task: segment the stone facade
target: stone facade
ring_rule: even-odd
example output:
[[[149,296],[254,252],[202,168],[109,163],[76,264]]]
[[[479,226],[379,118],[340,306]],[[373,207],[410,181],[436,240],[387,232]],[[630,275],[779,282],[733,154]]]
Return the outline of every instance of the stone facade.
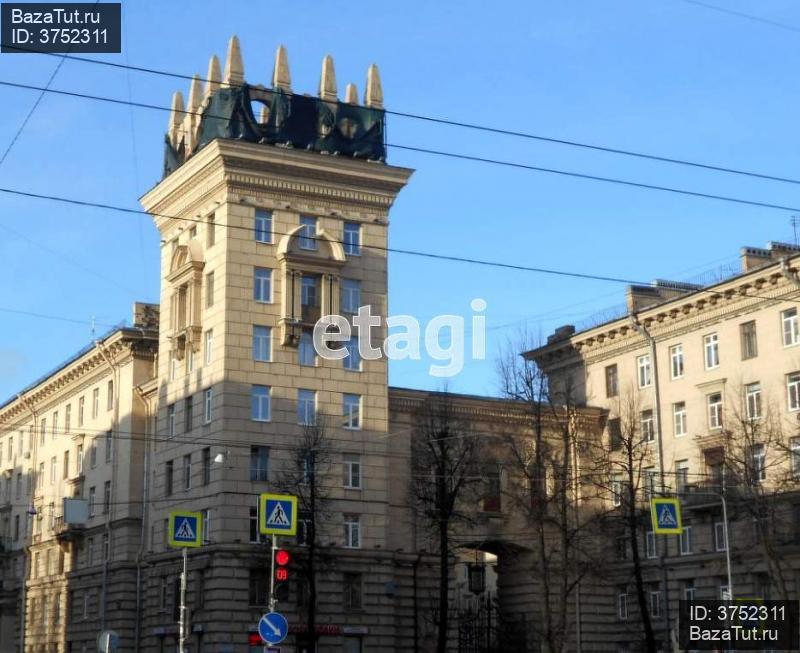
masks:
[[[800,514],[796,507],[800,401],[800,326],[798,312],[800,256],[795,246],[772,242],[768,248],[743,248],[741,274],[704,288],[666,282],[628,290],[628,315],[577,333],[571,326],[558,329],[543,346],[526,354],[545,370],[555,393],[570,387],[574,401],[608,410],[605,441],[613,456],[626,425],[649,449],[636,470],[642,476],[637,491],[642,502],[640,543],[654,628],[662,643],[674,636],[679,599],[693,596],[698,599],[720,598],[728,586],[720,493],[727,498],[734,595],[797,599],[800,595]],[[614,578],[588,598],[601,618],[584,627],[584,644],[595,650],[634,650],[642,637],[632,584],[630,550],[618,542]],[[662,472],[665,493],[681,497],[684,511],[685,536],[652,536],[645,502],[649,492],[660,492]],[[609,468],[607,504],[614,511],[613,490],[622,487]],[[615,548],[612,538],[622,532],[609,532],[609,549]],[[763,515],[757,515],[753,503],[763,505]],[[627,614],[619,604],[627,601]]]

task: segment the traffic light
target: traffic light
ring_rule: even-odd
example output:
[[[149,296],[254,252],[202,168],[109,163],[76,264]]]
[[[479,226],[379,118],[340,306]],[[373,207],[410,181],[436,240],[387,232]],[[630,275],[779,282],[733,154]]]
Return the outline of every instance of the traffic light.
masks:
[[[275,575],[274,596],[277,601],[289,601],[289,571],[288,566],[290,562],[291,558],[290,554],[285,549],[277,549],[274,554],[275,568]]]

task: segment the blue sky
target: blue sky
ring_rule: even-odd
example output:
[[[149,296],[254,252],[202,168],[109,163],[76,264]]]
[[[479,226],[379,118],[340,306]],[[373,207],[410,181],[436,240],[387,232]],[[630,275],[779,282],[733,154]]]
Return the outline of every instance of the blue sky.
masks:
[[[93,56],[136,65],[204,75],[212,51],[223,57],[230,34],[240,36],[247,81],[268,83],[277,44],[287,45],[294,91],[316,93],[322,56],[333,54],[341,93],[346,82],[355,81],[362,93],[368,64],[379,64],[387,108],[798,178],[798,83],[796,71],[800,42],[796,32],[712,10],[685,0],[446,3],[418,2],[359,4],[330,1],[300,8],[296,2],[172,3],[138,0],[123,4],[123,54]],[[685,197],[394,150],[389,162],[417,169],[392,212],[391,246],[635,279],[686,278],[735,260],[740,245],[791,239],[790,213]],[[0,399],[9,396],[89,342],[93,318],[98,333],[130,316],[133,300],[158,300],[158,236],[149,218],[0,195],[0,255],[5,271],[0,289],[0,308],[69,317],[75,324],[0,311]],[[0,170],[0,186],[135,207],[138,197],[159,180],[167,113],[50,95],[45,97]],[[624,300],[624,286],[392,255],[390,259],[390,312],[416,314],[423,322],[440,313],[467,314],[472,297],[486,299],[489,361],[469,363],[449,385],[456,392],[493,393],[498,388],[492,358],[500,345],[524,328],[535,337]],[[389,142],[501,159],[800,207],[799,186],[715,173],[390,117]],[[51,87],[168,106],[173,90],[188,91],[188,82],[66,61]],[[0,54],[0,80],[43,85],[59,61],[52,56]],[[0,86],[0,149],[5,149],[36,97],[32,92]],[[789,0],[764,1],[714,0],[721,8],[752,13],[800,29],[800,10]],[[424,361],[391,364],[390,383],[413,387],[440,387]]]

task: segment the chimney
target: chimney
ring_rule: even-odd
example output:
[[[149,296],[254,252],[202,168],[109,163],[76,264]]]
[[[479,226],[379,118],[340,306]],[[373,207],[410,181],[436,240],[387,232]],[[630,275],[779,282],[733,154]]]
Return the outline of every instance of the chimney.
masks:
[[[771,252],[767,249],[752,247],[741,247],[740,252],[741,268],[743,273],[747,272],[767,264],[771,261]]]
[[[626,292],[626,304],[629,313],[636,313],[644,309],[699,290],[703,286],[682,282],[657,279],[647,286],[635,285],[629,286]]]
[[[135,302],[133,308],[133,327],[138,328],[152,330],[157,330],[159,326],[159,320],[160,308],[159,304],[153,304],[141,302]]]

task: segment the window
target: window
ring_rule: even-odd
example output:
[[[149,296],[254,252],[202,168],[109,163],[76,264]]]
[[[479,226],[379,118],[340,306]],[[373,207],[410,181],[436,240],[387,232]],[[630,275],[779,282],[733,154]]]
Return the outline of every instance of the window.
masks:
[[[273,219],[272,212],[264,209],[255,209],[255,225],[254,236],[256,242],[265,243],[272,243],[272,227]]]
[[[628,620],[628,593],[624,590],[620,590],[617,594],[617,613],[618,619],[623,620]]]
[[[71,411],[72,405],[68,404],[65,408],[65,414],[64,433],[69,435],[71,426]],[[22,436],[20,434],[20,439]]]
[[[267,543],[269,540],[269,536],[265,534],[261,534],[259,531],[259,513],[258,501],[256,501],[256,505],[249,508],[249,543]]]
[[[313,533],[313,521],[311,512],[299,510],[298,513],[298,525],[296,539],[297,544],[304,545],[308,545],[311,541]]]
[[[111,500],[111,481],[104,481],[103,502],[103,506],[102,510],[103,514],[108,514],[110,510]]]
[[[316,421],[316,391],[304,389],[299,389],[298,393],[297,408],[298,424],[303,425],[313,425]]]
[[[618,560],[626,560],[628,557],[628,538],[625,536],[620,536],[615,538],[615,558]]]
[[[361,538],[360,519],[358,515],[344,515],[344,530],[345,542],[344,546],[347,548],[360,548],[361,544]]]
[[[270,327],[257,325],[253,327],[253,336],[252,355],[254,361],[267,362],[271,361],[271,331]]]
[[[344,235],[343,242],[345,254],[351,256],[356,256],[360,255],[360,226],[358,223],[350,222],[344,222]]]
[[[683,377],[684,373],[684,357],[682,344],[678,344],[670,347],[671,375],[671,379],[677,379]]]
[[[609,446],[612,451],[618,450],[622,444],[622,440],[621,423],[620,418],[612,418],[608,420],[607,426],[609,437]]]
[[[683,599],[687,601],[694,601],[696,596],[696,590],[694,580],[685,580],[683,584]]]
[[[656,537],[654,531],[647,531],[645,535],[645,554],[647,559],[653,559],[657,558]]]
[[[254,300],[257,302],[268,303],[272,303],[272,293],[271,289],[272,273],[271,269],[256,267],[254,270]]]
[[[357,429],[361,428],[361,395],[345,393],[343,396],[343,405],[344,427],[348,429]]]
[[[618,507],[622,505],[622,501],[623,483],[621,475],[615,474],[611,479],[611,486],[612,502],[614,506]]]
[[[212,388],[209,388],[204,391],[204,424],[209,424],[212,420],[212,410],[213,392]]]
[[[67,449],[64,453],[63,459],[62,478],[65,479],[69,478],[70,472],[69,468],[70,468],[70,453]]]
[[[361,304],[361,282],[358,280],[345,278],[341,280],[341,304],[340,309],[342,313],[349,314],[356,314]]]
[[[345,572],[343,575],[343,606],[345,610],[356,610],[362,608],[362,575],[359,573],[349,573]]]
[[[749,321],[739,325],[740,332],[741,354],[742,360],[745,360],[757,357],[758,353],[757,342],[756,321]]]
[[[714,393],[707,396],[708,416],[708,425],[710,429],[718,429],[722,427],[723,419],[722,410],[723,406],[721,393]]]
[[[650,386],[652,382],[652,373],[650,355],[644,355],[637,358],[638,382],[639,389]]]
[[[676,486],[676,490],[680,493],[686,491],[689,480],[689,464],[688,460],[679,460],[675,462]]]
[[[361,358],[358,343],[358,338],[352,337],[345,343],[345,347],[347,354],[343,359],[343,367],[345,370],[356,371],[361,371]]]
[[[51,433],[52,439],[55,439],[57,435],[58,425],[58,419],[59,415],[57,410],[53,414],[52,418]]]
[[[750,451],[752,475],[752,481],[760,482],[766,480],[766,469],[765,465],[766,459],[766,448],[764,444],[755,444],[751,446]]]
[[[673,415],[674,433],[675,437],[680,437],[686,435],[687,431],[687,419],[686,406],[685,402],[677,402],[673,404]]]
[[[746,415],[748,419],[752,420],[760,418],[762,414],[761,388],[760,383],[755,383],[747,384],[745,387],[745,395]]]
[[[105,462],[108,463],[112,461],[113,457],[113,435],[112,431],[107,431],[105,435]]]
[[[159,607],[162,611],[166,610],[167,606],[168,596],[168,584],[169,584],[167,576],[160,576],[159,601]]]
[[[169,404],[167,412],[167,437],[171,438],[175,436],[176,432],[175,415],[175,404]]]
[[[269,571],[263,567],[256,567],[249,570],[249,605],[262,607],[267,605],[268,601],[268,590],[270,583]]]
[[[76,470],[79,475],[83,473],[83,465],[84,455],[83,444],[78,444],[76,452]]]
[[[792,472],[795,478],[800,477],[800,437],[794,437],[790,439],[791,462],[791,466]]]
[[[299,245],[301,249],[310,250],[317,250],[317,242],[316,238],[317,232],[317,218],[310,216],[300,216],[300,224],[302,228],[299,232],[300,236]]]
[[[260,446],[251,446],[250,453],[250,481],[268,481],[268,473],[269,451],[268,447]]]
[[[211,363],[213,355],[213,329],[210,329],[205,332],[204,337],[204,343],[205,365],[209,365]]]
[[[202,485],[206,486],[210,484],[211,466],[211,451],[209,447],[207,447],[202,450]]]
[[[85,405],[85,397],[80,397],[78,401],[78,426],[81,427],[84,425]]]
[[[42,418],[40,424],[40,444],[44,446],[46,439],[46,418]]]
[[[211,213],[208,217],[206,221],[206,247],[209,248],[215,245],[216,239],[216,232],[215,215]]]
[[[173,493],[174,469],[174,461],[166,461],[165,468],[165,496],[171,496]]]
[[[723,551],[727,550],[727,541],[724,522],[718,521],[713,523],[714,535],[714,541],[715,551]]]
[[[719,587],[719,592],[720,600],[727,601],[732,599],[730,594],[729,587],[725,582],[720,582]],[[726,653],[728,653],[729,649],[726,649]]]
[[[656,589],[649,592],[649,601],[650,613],[652,617],[661,617],[661,594],[659,590]]]
[[[655,440],[654,416],[652,410],[646,410],[641,412],[640,417],[640,425],[642,436],[642,440],[646,442],[651,442]]]
[[[51,485],[56,482],[57,474],[57,459],[55,456],[51,458],[50,465],[50,483]]]
[[[92,418],[97,418],[99,414],[99,388],[95,388],[92,393]]]
[[[798,316],[797,308],[792,308],[781,312],[783,340],[784,346],[792,346],[800,343],[800,320]]]
[[[313,337],[311,331],[304,330],[301,334],[298,349],[298,361],[301,366],[314,366],[316,363],[316,352],[313,343]]]
[[[96,495],[96,487],[93,486],[89,488],[88,503],[89,516],[91,517],[95,515]]]
[[[690,555],[692,552],[692,526],[684,526],[682,532],[679,537],[680,541],[680,555]]]
[[[704,355],[705,369],[708,370],[718,367],[720,363],[719,354],[719,341],[718,334],[713,333],[705,336],[703,340],[704,344]]]
[[[343,472],[344,476],[343,483],[345,488],[350,489],[361,489],[361,456],[357,454],[343,454]]]
[[[317,275],[303,274],[301,278],[301,306],[306,307],[318,307],[320,304],[320,277]]]
[[[36,480],[36,485],[37,489],[42,489],[44,484],[45,468],[45,463],[43,462],[39,464],[37,477]]]
[[[644,484],[645,498],[648,500],[656,495],[658,477],[658,473],[652,468],[644,469]]]
[[[271,417],[271,390],[269,386],[255,385],[251,389],[251,401],[252,407],[251,418],[255,421],[270,421]]]
[[[605,374],[606,396],[610,398],[618,396],[619,389],[618,386],[618,366],[616,364],[605,367]]]
[[[206,308],[212,307],[214,302],[214,282],[215,276],[213,271],[206,274],[205,279],[205,298],[206,300],[205,304]]]
[[[190,433],[193,427],[193,397],[194,396],[190,395],[184,399],[184,428],[186,433]]]
[[[211,531],[210,527],[211,519],[211,509],[205,509],[201,511],[202,523],[202,542],[206,544],[210,543],[210,535]]]
[[[187,454],[183,456],[183,485],[185,491],[191,489],[192,463],[191,454]]]
[[[800,372],[794,372],[794,373],[787,375],[787,386],[788,408],[791,411],[800,410]]]

